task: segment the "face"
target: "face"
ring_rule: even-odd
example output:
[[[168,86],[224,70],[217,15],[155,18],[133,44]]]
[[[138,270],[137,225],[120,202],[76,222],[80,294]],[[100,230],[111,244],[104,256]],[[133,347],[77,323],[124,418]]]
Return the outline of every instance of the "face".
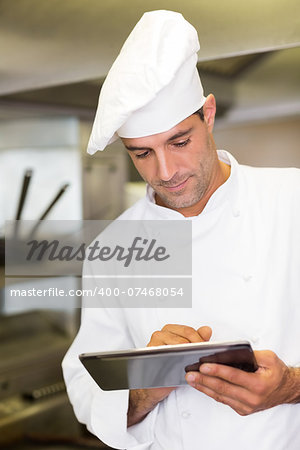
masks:
[[[218,168],[218,160],[214,142],[208,125],[200,119],[199,114],[193,114],[168,131],[150,136],[138,138],[121,138],[136,168],[142,177],[154,190],[159,198],[158,203],[177,210],[194,206],[204,198],[210,191],[214,182],[215,173]]]

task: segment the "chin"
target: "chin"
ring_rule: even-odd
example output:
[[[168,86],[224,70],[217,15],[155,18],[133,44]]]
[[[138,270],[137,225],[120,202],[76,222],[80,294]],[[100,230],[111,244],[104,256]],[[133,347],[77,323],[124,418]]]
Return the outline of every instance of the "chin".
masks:
[[[161,198],[162,200],[168,207],[177,209],[190,207],[194,205],[198,201],[192,201],[189,199],[185,199],[175,198],[173,199]]]

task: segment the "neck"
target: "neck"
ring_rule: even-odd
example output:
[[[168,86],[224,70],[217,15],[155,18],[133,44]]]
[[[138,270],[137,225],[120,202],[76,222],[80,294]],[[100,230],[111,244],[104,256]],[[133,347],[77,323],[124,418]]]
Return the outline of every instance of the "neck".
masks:
[[[201,199],[195,204],[188,207],[182,208],[170,208],[181,213],[185,217],[190,217],[199,215],[204,209],[209,199],[218,188],[230,177],[231,167],[222,161],[218,160],[217,170],[216,171],[214,177],[210,186]],[[155,200],[157,205],[169,208],[169,206],[165,204],[159,196],[155,193]]]

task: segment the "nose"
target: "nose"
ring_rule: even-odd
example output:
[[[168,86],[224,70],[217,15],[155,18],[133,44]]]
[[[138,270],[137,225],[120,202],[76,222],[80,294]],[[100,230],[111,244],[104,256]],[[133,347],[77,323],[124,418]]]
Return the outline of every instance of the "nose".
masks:
[[[175,162],[171,155],[166,154],[163,149],[162,151],[157,151],[156,156],[157,172],[157,176],[163,181],[168,181],[172,179],[175,174],[177,170]]]

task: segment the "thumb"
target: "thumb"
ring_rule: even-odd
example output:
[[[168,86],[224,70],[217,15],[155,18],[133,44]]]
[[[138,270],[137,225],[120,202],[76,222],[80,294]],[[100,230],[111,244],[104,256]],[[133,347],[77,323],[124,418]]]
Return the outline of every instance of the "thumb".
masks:
[[[269,350],[262,350],[258,351],[254,351],[254,353],[257,363],[260,368],[267,368],[271,367],[279,361],[279,359],[274,352],[273,352]]]
[[[208,326],[203,326],[199,328],[198,329],[197,331],[200,337],[201,337],[203,341],[209,341],[212,335],[212,329]]]

